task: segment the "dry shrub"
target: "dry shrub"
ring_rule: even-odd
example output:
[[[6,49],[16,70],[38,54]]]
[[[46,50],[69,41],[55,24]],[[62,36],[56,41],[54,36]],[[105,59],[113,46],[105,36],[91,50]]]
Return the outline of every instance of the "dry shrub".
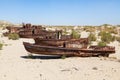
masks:
[[[19,39],[19,35],[16,33],[10,33],[8,36],[8,38],[14,40],[18,40]]]
[[[0,43],[0,50],[2,50],[3,45],[4,44]]]

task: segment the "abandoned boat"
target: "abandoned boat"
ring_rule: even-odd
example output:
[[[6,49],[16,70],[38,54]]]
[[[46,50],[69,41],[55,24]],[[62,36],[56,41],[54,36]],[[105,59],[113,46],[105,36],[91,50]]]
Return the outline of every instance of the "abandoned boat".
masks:
[[[87,46],[83,45],[75,44],[75,46],[72,42],[73,41],[69,42],[68,42],[62,45],[65,45],[62,47],[49,46],[45,46],[36,44],[32,44],[25,42],[23,42],[23,44],[26,50],[31,53],[33,54],[37,54],[50,55],[58,55],[63,56],[61,55],[70,56],[75,56],[82,57],[82,56],[86,57],[91,56],[104,56],[108,57],[109,55],[110,54],[115,53],[115,48],[110,46],[100,47],[95,48],[91,47],[87,48]]]
[[[4,36],[8,36],[8,34],[12,33],[16,33],[17,34],[22,38],[30,38],[39,37],[39,36],[44,34],[42,33],[46,33],[46,32],[45,28],[40,25],[36,25],[26,24],[23,23],[22,27],[20,26],[8,26],[5,28],[9,31],[3,34]]]
[[[47,32],[46,28],[41,26],[42,25],[37,25],[25,24],[23,23],[22,27],[9,26],[5,28],[9,31],[5,33],[2,35],[6,36],[11,33],[16,33],[22,38],[37,38],[38,37],[43,39],[47,38],[45,39],[49,38],[47,39],[54,39],[52,38],[56,39],[59,39],[60,38],[62,34],[62,30],[48,31]],[[62,37],[64,37],[63,35]]]

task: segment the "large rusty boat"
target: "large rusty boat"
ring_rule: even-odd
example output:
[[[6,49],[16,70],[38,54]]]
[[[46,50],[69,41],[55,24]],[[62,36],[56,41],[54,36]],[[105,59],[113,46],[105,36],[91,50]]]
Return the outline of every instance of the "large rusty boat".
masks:
[[[64,44],[63,47],[48,46],[45,46],[36,44],[32,44],[25,42],[23,42],[23,44],[26,50],[31,53],[34,54],[50,55],[58,55],[63,56],[61,55],[70,56],[74,56],[83,57],[98,56],[103,56],[108,57],[110,53],[111,54],[115,53],[115,47],[110,46],[98,47],[99,46],[93,47],[91,46],[88,48],[84,46],[84,47],[78,44],[71,44],[67,43],[69,44]],[[70,46],[71,45],[73,46]]]

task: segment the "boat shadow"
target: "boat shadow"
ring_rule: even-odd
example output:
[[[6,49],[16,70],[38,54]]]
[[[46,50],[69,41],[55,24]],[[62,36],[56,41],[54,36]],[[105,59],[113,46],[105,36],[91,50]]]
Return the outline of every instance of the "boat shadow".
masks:
[[[45,60],[54,59],[62,59],[61,56],[52,56],[40,55],[35,55],[33,56],[21,56],[21,58],[28,59],[41,59]]]
[[[21,56],[21,58],[28,59],[40,59],[44,60],[57,59],[63,59],[73,57],[75,56],[67,56],[64,58],[61,56],[49,55],[33,55],[31,56]],[[83,56],[83,57],[80,58],[88,58],[89,56],[88,57]],[[97,56],[90,56],[93,57],[99,57]]]

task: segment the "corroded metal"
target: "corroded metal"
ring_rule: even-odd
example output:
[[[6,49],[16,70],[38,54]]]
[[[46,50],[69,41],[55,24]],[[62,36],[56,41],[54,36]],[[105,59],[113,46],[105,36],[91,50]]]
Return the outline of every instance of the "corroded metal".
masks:
[[[99,49],[95,50],[93,47],[93,49],[89,48],[74,48],[60,47],[48,46],[44,46],[35,44],[31,44],[29,43],[23,42],[23,44],[25,48],[28,52],[30,52],[34,54],[38,54],[49,55],[58,55],[63,56],[61,55],[72,56],[80,56],[78,57],[83,56],[87,56],[85,57],[92,56],[104,56],[108,57],[109,55],[110,54],[115,53],[115,49],[113,47],[111,51],[111,49],[109,50],[103,50]]]
[[[66,47],[64,46],[69,47],[74,45],[74,44],[87,46],[88,44],[88,38],[72,39],[71,37],[70,39],[68,38],[64,39],[66,38],[62,39],[63,38],[59,39],[44,39],[38,38],[34,38],[35,42],[35,44],[43,45],[50,46],[62,46]]]

